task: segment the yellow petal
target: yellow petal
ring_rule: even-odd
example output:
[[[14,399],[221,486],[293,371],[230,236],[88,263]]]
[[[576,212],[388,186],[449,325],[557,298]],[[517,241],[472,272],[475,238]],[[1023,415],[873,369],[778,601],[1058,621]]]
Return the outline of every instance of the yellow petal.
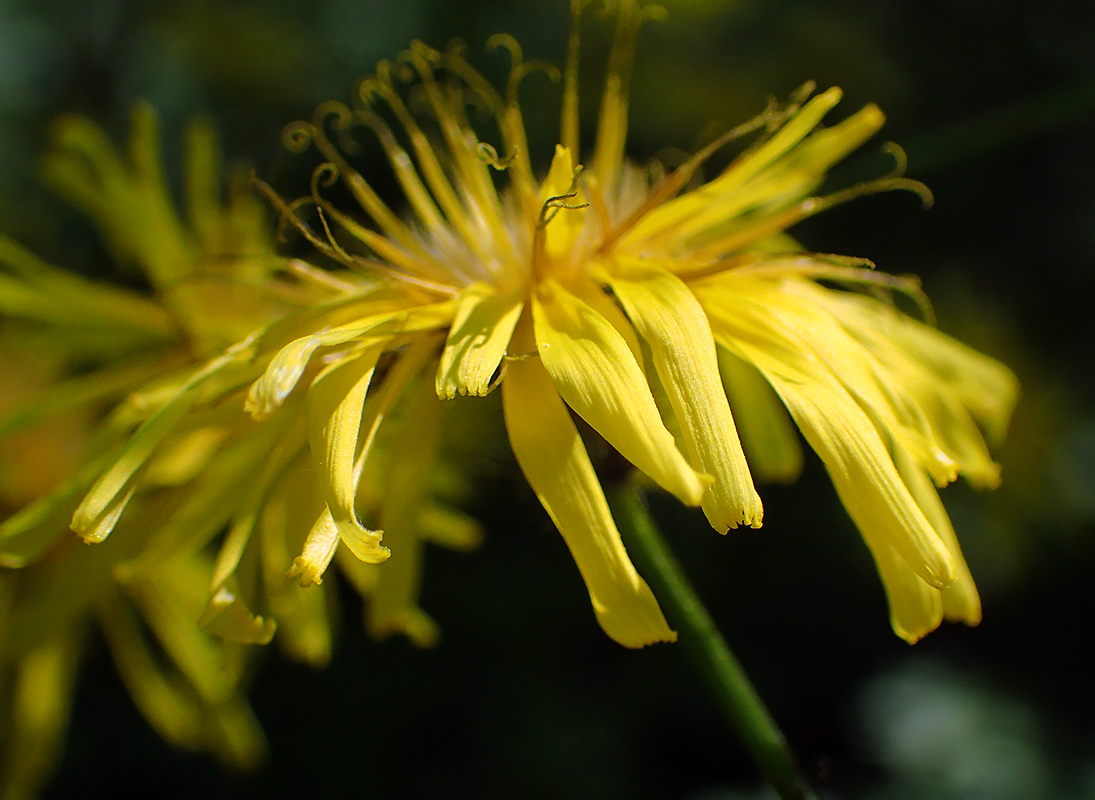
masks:
[[[598,622],[610,637],[626,647],[641,647],[655,642],[675,640],[676,634],[669,628],[649,588],[636,571],[627,554],[583,444],[550,377],[538,360],[531,358],[513,363],[502,386],[505,421],[514,453],[527,479],[562,535],[587,586]],[[519,325],[517,346],[532,346],[527,316]]]
[[[938,485],[945,485],[957,477],[958,465],[935,439],[921,407],[900,374],[896,375],[886,368],[873,351],[851,335],[829,311],[829,302],[836,293],[803,279],[791,278],[780,281],[761,280],[741,275],[728,275],[710,284],[724,288],[724,304],[741,298],[740,313],[751,318],[761,315],[766,319],[759,325],[777,331],[780,338],[818,364],[845,387],[880,429],[887,431],[929,471]],[[745,299],[734,292],[745,292]]]
[[[718,342],[746,361],[755,365],[778,393],[810,445],[823,460],[844,505],[866,539],[890,543],[921,578],[939,589],[956,579],[956,561],[911,496],[875,426],[856,401],[815,358],[803,352],[797,341],[788,341],[767,310],[749,309],[749,297],[742,293],[732,309],[716,303],[704,302]]]
[[[322,583],[322,577],[334,556],[339,544],[339,530],[333,519],[329,509],[324,509],[311,528],[305,540],[301,554],[294,559],[287,573],[287,577],[299,577],[300,585],[304,587]]]
[[[133,493],[137,476],[156,448],[202,396],[203,391],[219,394],[247,381],[254,370],[248,363],[251,355],[250,342],[245,341],[233,347],[198,370],[172,395],[170,400],[149,417],[129,439],[113,463],[94,484],[73,515],[71,527],[89,543],[101,542],[109,535]]]
[[[245,401],[244,409],[256,419],[263,419],[280,406],[296,386],[314,353],[324,343],[319,335],[311,335],[294,341],[279,350],[270,362],[260,379],[252,385]]]
[[[699,476],[683,457],[661,419],[646,380],[622,337],[606,320],[556,282],[548,279],[532,302],[537,351],[558,392],[570,406],[628,460],[688,505],[699,505],[710,479]]]
[[[901,317],[888,331],[906,350],[929,368],[954,393],[994,440],[1003,439],[1019,393],[1019,385],[1014,373],[998,361],[978,352],[936,329],[907,317]]]
[[[262,418],[281,405],[297,384],[315,351],[321,347],[334,347],[353,342],[365,343],[391,339],[402,333],[423,332],[450,325],[457,308],[456,300],[429,305],[395,309],[373,314],[323,331],[298,338],[281,348],[271,360],[264,374],[251,386],[244,408],[256,418]]]
[[[957,464],[959,472],[977,486],[995,487],[999,482],[999,467],[993,462],[974,418],[978,418],[995,439],[1003,436],[1018,393],[1018,382],[1006,367],[873,298],[847,293],[816,290],[813,294],[817,302],[830,310],[851,333],[863,343],[892,376],[892,382],[902,387],[922,413],[928,436]]]
[[[339,534],[362,560],[378,563],[388,557],[388,550],[380,545],[381,533],[366,530],[358,518],[355,508],[358,478],[355,466],[365,400],[376,363],[387,342],[379,342],[328,366],[312,383],[307,393],[307,410],[310,440],[321,489]]]
[[[641,373],[646,377],[646,366],[642,345],[631,322],[612,298],[606,294],[601,285],[595,280],[583,277],[578,277],[566,285],[567,290],[608,322],[624,340],[632,354]],[[600,272],[595,268],[590,272]]]
[[[459,306],[441,357],[436,379],[436,394],[443,399],[450,399],[458,395],[482,396],[490,392],[492,379],[499,368],[523,305],[523,299],[515,295],[503,295],[484,284],[474,284],[462,292]]]
[[[271,641],[276,630],[275,621],[253,613],[229,585],[222,585],[210,598],[198,622],[204,630],[227,641],[245,644],[265,645]]]
[[[941,539],[954,557],[956,568],[956,579],[941,590],[943,615],[947,620],[962,622],[974,626],[980,623],[982,616],[981,602],[973,577],[965,560],[955,531],[937,491],[923,469],[916,465],[908,454],[897,450],[894,454],[895,463],[910,492]]]
[[[720,382],[714,342],[706,315],[689,289],[679,278],[649,263],[628,260],[620,263],[620,272],[610,278],[612,289],[638,331],[650,347],[652,359],[673,408],[689,458],[698,470],[714,477],[715,481],[703,498],[702,507],[710,523],[720,534],[741,524],[760,528],[763,513],[761,501],[754,488],[725,392]]]
[[[944,617],[940,590],[926,583],[917,576],[893,546],[874,537],[864,535],[864,538],[871,550],[885,590],[889,607],[890,622],[895,634],[910,644],[915,643],[938,627]]]

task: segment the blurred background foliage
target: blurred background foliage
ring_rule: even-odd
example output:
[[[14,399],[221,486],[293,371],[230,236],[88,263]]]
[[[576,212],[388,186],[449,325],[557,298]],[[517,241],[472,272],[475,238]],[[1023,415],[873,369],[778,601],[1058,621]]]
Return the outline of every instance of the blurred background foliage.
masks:
[[[656,497],[653,506],[702,594],[825,796],[861,798],[1095,797],[1095,696],[1086,642],[1092,627],[1090,577],[1095,565],[1095,414],[1091,377],[1095,268],[1095,5],[1075,2],[868,0],[668,0],[669,18],[643,30],[633,89],[632,156],[670,158],[757,112],[770,94],[784,97],[806,79],[846,88],[845,114],[873,100],[890,116],[884,135],[907,148],[911,174],[932,186],[937,203],[925,214],[911,196],[883,195],[835,209],[795,231],[813,250],[869,257],[889,272],[921,274],[943,329],[1009,363],[1025,389],[1002,461],[1004,488],[983,496],[958,485],[943,492],[984,599],[985,620],[978,629],[946,627],[911,649],[892,635],[871,561],[815,459],[796,487],[764,486],[766,527],[718,538],[695,512]],[[562,542],[509,461],[473,440],[467,454],[489,477],[473,509],[488,525],[487,543],[476,555],[429,551],[423,606],[441,623],[445,639],[434,652],[365,638],[357,603],[346,594],[343,635],[331,666],[322,673],[266,656],[251,693],[275,755],[257,775],[227,774],[209,759],[171,751],[152,734],[129,703],[100,643],[83,669],[66,756],[47,796],[266,797],[308,793],[384,797],[765,798],[735,740],[673,646],[626,652],[601,634]],[[184,0],[0,0],[0,228],[53,263],[118,280],[88,223],[42,189],[35,174],[52,118],[63,112],[87,113],[122,139],[132,102],[148,98],[161,113],[169,162],[176,160],[184,121],[197,112],[215,120],[230,160],[265,177],[288,196],[304,193],[314,159],[285,152],[279,131],[326,98],[348,98],[355,80],[417,37],[439,47],[458,35],[468,42],[473,63],[503,77],[507,57],[484,51],[485,37],[502,30],[517,36],[529,57],[562,58],[567,17],[564,0],[526,2],[425,0]],[[521,95],[543,166],[554,140],[559,89],[533,76]],[[606,40],[603,26],[587,21],[585,83],[591,108]],[[878,142],[846,166],[848,177],[890,169]]]

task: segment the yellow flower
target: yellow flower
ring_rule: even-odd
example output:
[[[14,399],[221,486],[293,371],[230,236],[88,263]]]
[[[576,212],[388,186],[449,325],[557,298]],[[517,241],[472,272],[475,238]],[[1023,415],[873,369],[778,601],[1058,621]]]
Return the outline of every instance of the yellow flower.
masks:
[[[946,616],[975,624],[981,615],[977,595],[935,488],[962,474],[983,485],[998,479],[978,426],[1002,433],[1017,391],[1011,372],[898,311],[888,294],[919,294],[913,282],[873,272],[866,261],[804,252],[785,232],[793,223],[853,197],[901,187],[927,195],[923,186],[896,175],[828,195],[815,194],[830,167],[877,132],[884,117],[873,105],[828,128],[820,123],[841,98],[837,88],[812,96],[812,85],[732,131],[666,175],[626,162],[627,80],[635,36],[645,12],[633,1],[616,4],[616,33],[591,156],[583,168],[577,115],[578,35],[573,35],[564,74],[562,132],[545,178],[536,179],[517,96],[522,78],[542,65],[524,62],[514,40],[497,38],[514,56],[510,79],[501,95],[454,50],[439,52],[418,43],[363,83],[354,104],[321,104],[312,122],[289,126],[286,140],[295,147],[317,146],[327,161],[314,172],[311,196],[289,205],[262,186],[287,221],[348,270],[314,282],[327,296],[239,342],[195,372],[143,395],[143,423],[77,508],[72,525],[87,541],[103,541],[145,479],[147,467],[187,421],[209,413],[226,422],[244,394],[254,427],[236,441],[254,491],[227,500],[219,473],[191,497],[231,524],[214,571],[225,587],[253,533],[275,525],[280,542],[300,541],[290,572],[306,584],[318,583],[335,556],[388,586],[384,596],[405,598],[373,627],[424,636],[416,596],[419,536],[393,522],[413,516],[435,462],[442,404],[429,401],[427,386],[442,400],[501,389],[506,428],[519,466],[567,542],[606,634],[632,648],[675,637],[626,552],[571,411],[656,484],[705,514],[716,531],[761,524],[762,510],[746,455],[762,478],[790,479],[802,463],[791,419],[823,461],[879,565],[897,634],[913,642]],[[378,139],[409,207],[401,217],[346,160],[357,127]],[[701,167],[722,147],[749,134],[757,139],[715,177],[694,187]],[[468,102],[486,110],[501,139],[492,145],[471,126]],[[338,209],[323,193],[341,179],[365,218]],[[376,470],[383,432],[391,434],[400,468]],[[247,628],[255,619],[230,596],[223,604]],[[318,486],[298,478],[308,448]],[[366,508],[361,498],[380,492],[388,505]],[[161,540],[160,559],[181,543]],[[307,206],[318,218],[312,227],[300,217]]]
[[[196,625],[207,606],[212,559],[197,549],[179,550],[137,575],[121,568],[157,540],[153,532],[208,527],[205,535],[216,536],[220,522],[203,518],[174,488],[205,468],[231,425],[207,419],[182,431],[145,473],[145,494],[109,546],[88,549],[74,539],[68,525],[73,509],[140,420],[143,398],[162,390],[162,380],[205,359],[246,332],[314,299],[311,292],[271,281],[284,262],[274,256],[272,231],[260,200],[237,190],[224,203],[215,137],[207,124],[197,121],[188,128],[185,155],[186,219],[177,210],[161,171],[156,117],[144,105],[134,110],[130,153],[122,157],[96,125],[78,116],[59,120],[43,164],[46,182],[91,216],[121,266],[135,266],[156,293],[153,297],[92,282],[45,263],[10,240],[0,238],[0,352],[34,388],[8,381],[0,392],[0,434],[7,468],[25,478],[7,486],[13,512],[0,523],[0,671],[6,678],[0,693],[4,709],[0,794],[6,797],[34,796],[54,760],[66,726],[79,659],[89,627],[101,628],[124,684],[151,725],[169,741],[186,748],[214,750],[227,763],[253,765],[265,751],[263,737],[242,693],[243,651]],[[270,639],[273,622],[250,619],[252,640]],[[112,402],[130,396],[95,432],[94,424]],[[152,390],[132,395],[152,380]]]
[[[318,249],[369,281],[332,287],[329,298],[249,339],[170,391],[76,513],[73,526],[89,540],[106,536],[135,486],[140,466],[180,418],[217,398],[232,398],[255,371],[263,372],[247,393],[246,408],[262,424],[291,426],[304,417],[323,501],[291,570],[305,583],[318,582],[341,545],[365,564],[381,564],[394,552],[362,517],[362,481],[386,417],[431,376],[438,398],[485,395],[500,385],[509,440],[520,467],[567,543],[587,586],[598,621],[615,641],[634,647],[674,638],[651,592],[628,558],[587,451],[570,415],[576,413],[654,483],[705,514],[716,531],[761,524],[762,508],[746,457],[763,478],[790,479],[802,458],[785,409],[827,467],[840,496],[873,553],[889,597],[894,630],[911,642],[936,627],[943,616],[974,624],[981,618],[977,593],[935,489],[961,475],[987,486],[999,477],[977,426],[1002,434],[1017,392],[1010,371],[897,310],[888,294],[920,294],[914,282],[874,272],[866,261],[804,252],[785,232],[792,224],[852,197],[901,187],[928,196],[921,185],[895,175],[828,195],[814,194],[829,168],[876,133],[884,117],[873,105],[828,128],[820,124],[842,96],[835,88],[812,97],[812,85],[730,132],[668,174],[655,175],[626,162],[627,80],[635,36],[645,12],[631,1],[616,7],[616,33],[591,156],[581,165],[577,95],[578,35],[572,35],[564,77],[562,132],[545,179],[536,179],[518,101],[520,80],[542,64],[524,62],[513,39],[496,37],[514,57],[509,82],[501,95],[454,50],[439,52],[418,43],[362,83],[355,104],[323,103],[312,121],[288,127],[286,140],[298,149],[314,143],[327,160],[314,174],[311,196],[288,205],[263,186],[272,202]],[[371,132],[380,143],[409,206],[404,217],[389,207],[342,153],[355,127]],[[758,138],[717,176],[693,189],[700,167],[727,143],[749,134]],[[501,146],[486,143],[467,118],[468,99],[488,111]],[[365,221],[334,206],[322,191],[340,179],[359,204]],[[380,488],[413,497],[426,471],[410,457],[410,476]],[[427,432],[436,405],[415,400]],[[400,573],[398,553],[375,574]],[[299,215],[314,206],[318,229]],[[406,449],[417,448],[417,430],[410,429]],[[277,503],[284,486],[265,495]]]

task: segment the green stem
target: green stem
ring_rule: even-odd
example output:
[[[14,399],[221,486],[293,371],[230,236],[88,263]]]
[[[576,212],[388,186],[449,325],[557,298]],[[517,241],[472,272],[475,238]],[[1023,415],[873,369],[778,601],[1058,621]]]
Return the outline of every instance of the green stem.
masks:
[[[762,774],[784,800],[803,800],[817,797],[799,774],[794,756],[784,737],[694,590],[663,538],[645,505],[638,489],[627,482],[607,489],[608,498],[626,545],[657,597],[670,624],[677,629],[681,645],[708,685]]]

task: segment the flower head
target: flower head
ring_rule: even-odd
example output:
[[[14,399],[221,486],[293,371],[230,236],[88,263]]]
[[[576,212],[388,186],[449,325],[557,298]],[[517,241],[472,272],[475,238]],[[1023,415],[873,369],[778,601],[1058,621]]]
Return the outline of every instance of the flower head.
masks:
[[[895,631],[912,642],[947,617],[977,622],[978,597],[935,489],[963,473],[978,483],[998,478],[978,428],[1002,431],[1015,398],[1015,382],[1008,370],[897,310],[892,294],[920,295],[914,282],[874,272],[864,260],[805,252],[786,232],[790,225],[852,197],[901,187],[928,196],[922,185],[895,175],[830,194],[816,194],[829,168],[876,133],[884,117],[873,105],[828,128],[821,125],[842,94],[806,87],[720,138],[672,171],[644,170],[626,161],[627,78],[637,30],[646,12],[632,1],[615,8],[616,33],[592,149],[585,158],[577,115],[578,35],[572,36],[563,79],[562,130],[545,176],[538,179],[517,99],[522,79],[537,68],[508,37],[496,38],[512,55],[510,79],[500,94],[456,50],[440,52],[418,43],[363,82],[353,104],[323,103],[312,121],[287,127],[286,140],[298,150],[314,144],[325,158],[306,197],[289,204],[260,184],[283,218],[344,269],[306,272],[315,299],[267,324],[204,364],[131,397],[141,424],[93,485],[73,517],[73,526],[88,542],[105,540],[164,456],[213,423],[223,434],[177,485],[189,484],[187,508],[204,521],[197,530],[179,515],[125,567],[133,573],[210,543],[218,526],[228,526],[216,563],[206,624],[223,635],[248,642],[263,620],[236,587],[243,552],[259,552],[271,578],[284,567],[304,585],[317,584],[336,556],[363,591],[372,592],[372,629],[430,641],[432,626],[416,605],[420,543],[428,538],[423,505],[441,446],[443,400],[500,390],[509,440],[520,467],[570,548],[603,629],[624,646],[641,646],[675,636],[625,550],[572,411],[657,485],[704,513],[716,531],[761,524],[762,506],[751,477],[792,478],[802,461],[792,421],[820,456],[875,558],[888,593]],[[408,207],[394,210],[348,161],[359,129],[379,142]],[[713,179],[701,181],[699,172],[721,148],[750,136],[753,141]],[[350,213],[327,197],[340,181],[360,208]],[[469,108],[485,110],[487,122],[473,124]],[[439,539],[459,544],[459,525]],[[259,601],[276,612],[276,592]],[[230,475],[252,487],[239,494]]]
[[[688,505],[700,506],[715,530],[761,525],[762,509],[741,440],[762,477],[791,478],[802,461],[786,412],[825,462],[842,500],[872,550],[888,593],[894,630],[911,642],[937,626],[942,615],[975,623],[980,613],[975,589],[934,488],[962,474],[983,485],[998,479],[978,427],[1002,431],[1016,395],[1015,380],[1006,369],[897,310],[890,294],[920,295],[916,283],[875,272],[867,261],[805,252],[786,232],[794,223],[853,197],[901,187],[930,198],[922,185],[895,175],[830,194],[815,194],[829,168],[877,132],[884,117],[873,105],[828,128],[821,122],[842,97],[839,88],[813,95],[812,85],[728,133],[673,171],[654,176],[625,160],[628,69],[643,8],[625,1],[616,5],[616,36],[589,161],[580,149],[577,113],[578,36],[573,36],[565,70],[562,131],[545,178],[537,180],[518,101],[520,82],[541,64],[525,63],[515,42],[498,36],[514,59],[507,88],[500,94],[454,50],[439,52],[418,43],[362,83],[354,104],[324,103],[311,121],[286,129],[292,145],[316,145],[327,161],[315,171],[311,195],[289,205],[264,187],[275,206],[322,252],[376,282],[367,292],[345,294],[280,341],[264,335],[269,366],[248,393],[248,408],[258,419],[274,414],[293,392],[305,394],[313,448],[331,520],[308,537],[329,547],[336,536],[362,558],[378,562],[388,557],[379,532],[364,528],[354,507],[374,423],[399,369],[390,370],[376,399],[369,383],[384,355],[433,374],[437,396],[485,395],[500,385],[509,439],[522,470],[563,536],[585,580],[598,618],[608,635],[631,647],[674,638],[649,590],[628,559],[571,412],[576,413],[646,476]],[[357,127],[378,139],[409,206],[405,217],[389,207],[345,157]],[[717,150],[752,133],[756,139],[717,176],[693,188],[701,168]],[[323,192],[339,179],[358,202],[360,214],[340,210]],[[468,103],[486,109],[489,125],[472,126]],[[298,569],[322,571],[306,547]],[[484,142],[483,126],[498,130],[497,145]],[[314,207],[316,226],[301,219],[305,207]]]

